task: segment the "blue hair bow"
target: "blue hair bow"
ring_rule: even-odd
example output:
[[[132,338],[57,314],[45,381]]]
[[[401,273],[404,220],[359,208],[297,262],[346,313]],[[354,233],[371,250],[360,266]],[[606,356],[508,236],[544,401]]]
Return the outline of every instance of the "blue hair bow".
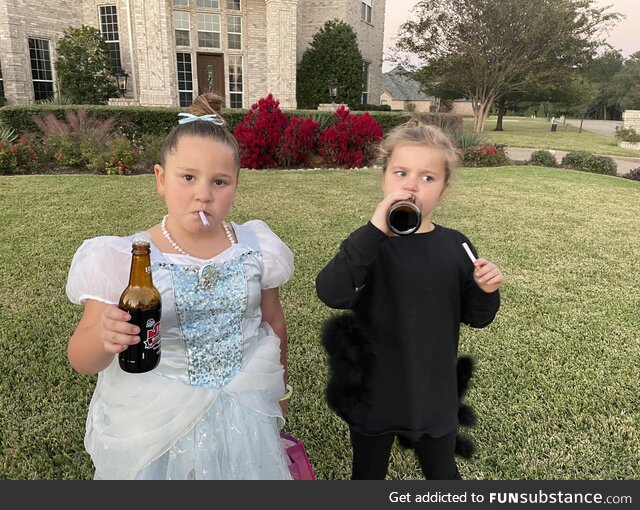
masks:
[[[209,114],[198,116],[183,112],[178,114],[179,117],[184,117],[179,120],[179,124],[183,124],[199,120],[204,121],[210,122],[214,124],[220,126],[224,126],[225,122],[215,114]]]

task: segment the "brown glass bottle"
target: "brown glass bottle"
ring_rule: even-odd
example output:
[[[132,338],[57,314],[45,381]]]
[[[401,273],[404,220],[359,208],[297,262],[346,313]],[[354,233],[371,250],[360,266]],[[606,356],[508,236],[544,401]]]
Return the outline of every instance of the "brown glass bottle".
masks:
[[[119,307],[131,315],[130,323],[139,326],[141,341],[137,344],[129,346],[126,350],[119,354],[119,364],[122,370],[132,373],[143,373],[154,369],[159,363],[161,354],[160,343],[161,297],[152,280],[150,257],[150,243],[141,241],[134,241],[132,245],[132,258],[129,283],[121,295],[119,302]]]

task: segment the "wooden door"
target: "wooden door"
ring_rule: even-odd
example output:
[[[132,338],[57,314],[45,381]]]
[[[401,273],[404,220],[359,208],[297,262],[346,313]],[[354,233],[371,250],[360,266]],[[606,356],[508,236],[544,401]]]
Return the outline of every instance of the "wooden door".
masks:
[[[198,53],[197,58],[198,88],[198,93],[213,92],[225,98],[224,63],[224,59],[223,55],[209,54]],[[222,103],[226,105],[226,100]]]

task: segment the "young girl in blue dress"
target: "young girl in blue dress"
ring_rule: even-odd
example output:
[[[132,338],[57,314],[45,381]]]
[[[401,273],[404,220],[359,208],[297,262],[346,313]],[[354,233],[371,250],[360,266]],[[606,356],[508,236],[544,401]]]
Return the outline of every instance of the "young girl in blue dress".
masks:
[[[81,374],[98,374],[97,384],[90,403],[86,425],[85,446],[95,466],[95,479],[291,479],[279,434],[284,423],[282,402],[287,380],[287,340],[286,325],[278,289],[292,277],[294,264],[292,252],[263,221],[254,220],[241,224],[225,221],[236,195],[240,165],[238,147],[220,115],[221,98],[211,95],[200,96],[169,134],[161,151],[160,163],[154,166],[157,190],[166,202],[167,214],[157,225],[127,237],[101,236],[84,241],[72,259],[66,290],[70,301],[84,306],[83,315],[68,344],[68,358],[73,368]],[[138,328],[128,322],[130,316],[116,305],[127,284],[134,238],[150,242],[153,280],[162,297],[161,362],[152,372],[128,374],[119,368],[117,355],[139,341]]]
[[[384,195],[367,223],[349,235],[341,244],[336,254],[319,273],[316,280],[317,295],[328,307],[353,311],[331,317],[323,328],[322,339],[329,357],[328,405],[349,425],[353,456],[352,479],[385,479],[394,438],[415,451],[425,477],[429,479],[457,479],[459,474],[455,460],[460,408],[469,409],[461,401],[472,366],[470,358],[457,358],[460,323],[479,328],[489,325],[498,312],[503,275],[495,264],[483,258],[471,261],[462,245],[466,243],[477,257],[474,247],[463,233],[432,222],[432,213],[446,191],[457,160],[456,150],[441,129],[412,120],[390,131],[381,145],[382,189]],[[411,199],[421,210],[421,223],[416,232],[409,235],[395,235],[387,224],[387,216],[392,204]]]

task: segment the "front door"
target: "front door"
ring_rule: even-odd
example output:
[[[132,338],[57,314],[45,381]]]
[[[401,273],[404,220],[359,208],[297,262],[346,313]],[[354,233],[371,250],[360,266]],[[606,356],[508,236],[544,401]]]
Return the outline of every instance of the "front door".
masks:
[[[225,98],[224,65],[224,59],[223,55],[209,54],[202,54],[197,54],[198,84],[198,93],[202,94],[206,92],[212,92]],[[225,100],[222,104],[226,104]]]

